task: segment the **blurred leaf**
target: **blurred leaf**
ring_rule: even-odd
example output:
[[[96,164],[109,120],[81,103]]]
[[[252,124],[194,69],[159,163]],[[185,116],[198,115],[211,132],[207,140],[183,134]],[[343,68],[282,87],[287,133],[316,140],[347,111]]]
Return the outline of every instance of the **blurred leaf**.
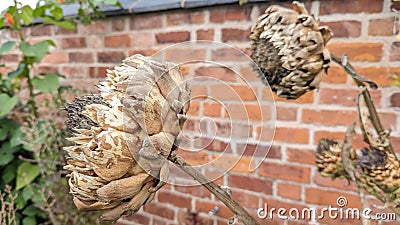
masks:
[[[22,224],[25,225],[36,225],[37,223],[35,217],[31,216],[27,216],[29,217],[25,217],[22,221]]]
[[[15,179],[16,175],[16,164],[14,163],[10,163],[12,164],[7,165],[2,172],[1,177],[4,182],[9,184],[11,181]]]
[[[25,133],[21,131],[22,130],[18,128],[11,130],[12,135],[9,144],[10,142],[10,146],[13,147],[19,146],[21,144],[20,140],[23,140],[25,136]]]
[[[59,7],[55,7],[52,11],[51,9],[51,14],[53,15],[56,20],[60,20],[62,18],[63,14],[63,10]]]
[[[0,48],[0,55],[2,55],[6,52],[10,51],[14,46],[15,45],[15,41],[8,41],[4,43],[3,43],[1,47]]]
[[[18,209],[22,209],[26,206],[27,202],[23,197],[22,195],[18,193],[16,200],[15,198],[15,203]]]
[[[6,115],[7,113],[11,111],[18,102],[18,97],[19,96],[15,95],[11,97],[10,97],[6,94],[0,94],[0,106],[1,104],[0,112],[0,116]]]
[[[5,149],[1,148],[0,151],[0,166],[4,166],[11,162],[14,158],[13,154]]]
[[[0,27],[1,29],[4,25],[4,18],[0,18]]]
[[[23,41],[21,42],[19,47],[22,52],[24,56],[29,57],[35,57],[35,53],[34,49],[32,45],[25,41]]]
[[[23,21],[24,21],[24,25],[27,25],[31,24],[33,17],[33,12],[32,8],[28,5],[25,5],[22,9],[22,10],[21,14],[20,14]]]
[[[41,61],[46,54],[48,54],[50,45],[51,46],[55,46],[55,43],[53,41],[49,40],[45,40],[37,43],[32,46],[35,52],[36,62]]]
[[[20,165],[19,166],[17,170],[16,189],[17,190],[18,190],[24,187],[32,182],[36,177],[40,175],[39,169],[38,165],[35,165],[28,162],[25,162]]]
[[[118,4],[118,0],[105,0],[104,3],[108,5],[113,5],[114,6]]]
[[[25,72],[27,68],[25,63],[21,63],[17,66],[19,67],[14,71],[13,71],[8,74],[8,78],[12,79],[13,78],[21,76]]]
[[[33,11],[33,17],[37,18],[38,17],[42,17],[45,11],[45,10],[43,6],[38,6],[37,4],[37,6]]]
[[[46,16],[43,18],[44,23],[53,24],[62,28],[70,30],[74,30],[76,28],[75,24],[71,21],[66,20],[64,21],[58,21],[53,19],[53,18]]]
[[[35,217],[34,216],[42,213],[42,211],[33,205],[30,205],[26,207],[22,212],[22,214],[27,216],[31,216]]]
[[[35,77],[32,80],[32,84],[36,87],[42,92],[45,93],[49,93],[57,91],[60,86],[59,80],[59,76],[56,74],[46,74],[46,76],[42,79]]]

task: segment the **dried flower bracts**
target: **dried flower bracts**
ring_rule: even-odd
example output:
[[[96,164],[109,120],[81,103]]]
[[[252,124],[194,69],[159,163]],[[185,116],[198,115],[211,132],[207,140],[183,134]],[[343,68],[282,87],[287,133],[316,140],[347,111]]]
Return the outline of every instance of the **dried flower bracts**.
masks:
[[[81,210],[104,210],[103,219],[114,221],[123,215],[135,212],[144,204],[152,200],[157,190],[164,184],[169,174],[168,157],[176,151],[176,145],[179,140],[178,136],[185,120],[185,115],[189,107],[190,91],[187,83],[183,81],[179,68],[170,64],[164,65],[140,55],[135,55],[124,60],[122,64],[107,72],[107,79],[98,86],[100,93],[79,98],[66,105],[65,109],[68,113],[66,124],[69,129],[73,130],[74,136],[68,139],[75,144],[64,148],[69,157],[66,169],[71,171],[69,182],[71,192],[74,196],[74,203]]]
[[[319,22],[313,15],[309,15],[303,4],[297,2],[293,2],[293,10],[274,5],[268,8],[265,13],[258,18],[256,25],[252,28],[251,38],[251,57],[258,66],[262,72],[261,76],[263,80],[269,84],[273,91],[275,91],[279,97],[290,99],[296,99],[306,92],[317,88],[322,77],[322,70],[327,69],[330,61],[329,53],[325,46],[332,36],[332,32],[327,27],[319,26]]]

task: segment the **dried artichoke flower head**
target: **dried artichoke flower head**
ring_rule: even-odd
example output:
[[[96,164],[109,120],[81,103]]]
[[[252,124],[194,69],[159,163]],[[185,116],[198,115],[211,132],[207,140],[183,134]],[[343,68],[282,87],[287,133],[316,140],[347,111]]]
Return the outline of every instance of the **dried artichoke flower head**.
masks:
[[[255,26],[254,25],[250,36],[251,44],[251,57],[261,71],[261,78],[270,85],[271,89],[280,97],[291,99],[296,99],[308,91],[317,88],[322,78],[322,69],[327,70],[330,60],[329,51],[324,47],[333,35],[329,28],[323,26],[319,27],[319,21],[314,16],[309,14],[302,3],[293,2],[293,10],[274,5],[266,9],[265,13],[259,17]]]
[[[107,72],[107,78],[97,87],[101,93],[78,98],[66,105],[67,116],[66,125],[74,134],[69,140],[75,144],[64,148],[69,157],[65,169],[71,171],[69,181],[70,191],[74,197],[74,202],[79,210],[104,210],[103,219],[113,221],[118,219],[123,215],[138,211],[141,206],[152,200],[157,190],[164,185],[169,173],[167,157],[176,153],[176,145],[179,140],[178,136],[185,120],[185,115],[189,107],[190,93],[188,85],[184,82],[179,68],[170,64],[164,65],[140,55],[134,55],[124,60],[122,64]]]

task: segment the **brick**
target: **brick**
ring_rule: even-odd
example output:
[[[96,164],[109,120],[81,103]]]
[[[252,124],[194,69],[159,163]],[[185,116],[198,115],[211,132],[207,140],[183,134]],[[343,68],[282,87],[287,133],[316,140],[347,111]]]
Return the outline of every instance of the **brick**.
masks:
[[[390,55],[389,60],[392,61],[400,61],[400,41],[397,41],[392,43],[390,51]]]
[[[190,115],[199,115],[200,106],[199,102],[195,101],[191,101],[190,104],[189,110],[188,110],[187,114]]]
[[[1,61],[4,63],[17,63],[22,57],[18,54],[13,54],[7,53],[9,54],[5,54],[1,56]]]
[[[37,68],[37,72],[38,74],[43,73],[58,73],[58,68],[55,66],[38,66]]]
[[[147,203],[149,204],[144,205],[144,211],[158,216],[161,217],[173,220],[174,218],[174,210],[169,207],[163,206],[159,204],[151,203]]]
[[[400,107],[400,92],[396,92],[398,93],[393,93],[390,97],[390,106],[393,107]]]
[[[206,188],[199,184],[194,186],[192,185],[175,185],[174,190],[181,193],[188,194],[198,197],[203,198],[201,199],[207,198],[211,198],[211,194],[210,193]]]
[[[125,17],[119,16],[121,17],[117,17],[111,18],[111,27],[112,31],[124,31],[126,28],[126,22]]]
[[[359,117],[356,111],[352,110],[321,110],[307,109],[303,109],[302,114],[302,122],[304,123],[308,123],[326,125],[331,126],[344,125],[346,126],[350,124]]]
[[[183,149],[179,151],[179,155],[183,158],[190,164],[196,166],[201,166],[207,164],[210,160],[207,152],[200,151],[198,151],[202,149],[198,149],[184,150]]]
[[[158,28],[162,27],[162,14],[157,14],[151,13],[153,14],[146,14],[136,15],[130,18],[130,29],[133,30],[138,30],[149,29]]]
[[[148,225],[150,221],[150,218],[142,214],[136,213],[132,215],[127,217],[124,217],[124,219],[130,221],[134,222],[138,224]]]
[[[357,191],[357,190],[353,182],[349,182],[348,180],[344,179],[337,179],[333,180],[329,178],[324,177],[320,176],[322,175],[318,172],[317,171],[313,178],[313,182],[318,185],[321,186],[333,188],[336,188],[349,191]]]
[[[217,23],[221,23],[229,21],[249,21],[250,19],[252,8],[249,6],[244,6],[238,7],[240,6],[232,7],[228,7],[224,7],[212,8],[210,11],[210,22]]]
[[[31,29],[31,33],[29,33],[33,36],[51,36],[52,32],[52,30],[53,26],[49,25],[43,25],[45,26],[40,26],[32,27]]]
[[[255,121],[263,121],[270,120],[272,117],[272,113],[273,109],[269,106],[262,105],[256,104],[228,104],[226,110],[227,110],[226,115],[228,117],[232,119],[246,120],[247,122],[248,120]]]
[[[191,40],[190,39],[190,33],[187,31],[177,31],[175,32],[158,33],[154,36],[156,37],[157,43],[161,44],[170,43],[177,43],[187,41]]]
[[[334,207],[338,207],[336,201],[338,197],[344,197],[347,199],[347,203],[346,208],[359,208],[361,207],[360,198],[356,195],[340,192],[324,190],[322,190],[318,188],[311,187],[307,187],[305,192],[306,196],[306,197],[305,201],[308,203],[317,204],[325,206],[330,205]]]
[[[194,11],[190,12],[171,12],[166,15],[166,18],[167,26],[173,26],[185,24],[203,24],[205,21],[205,17],[203,12],[199,11]]]
[[[315,150],[313,149],[293,148],[289,147],[286,150],[287,160],[291,162],[295,162],[305,164],[314,165],[315,163]]]
[[[199,142],[197,143],[195,143],[196,148],[204,149],[212,151],[225,152],[232,152],[231,148],[229,144],[223,141],[215,139],[216,138],[210,139],[212,138],[200,138]]]
[[[232,48],[222,48],[224,49],[212,50],[212,52],[211,59],[215,61],[226,61],[243,62],[247,62],[249,59],[246,54],[246,53],[238,49]]]
[[[252,130],[252,126],[248,124],[244,124],[233,121],[226,122],[224,121],[217,121],[213,124],[215,124],[216,133],[217,135],[222,137],[239,138],[248,138],[251,136]]]
[[[394,18],[396,17],[389,17],[391,18],[379,19],[372,19],[369,21],[368,28],[368,34],[372,36],[392,36],[397,34],[399,30],[399,28],[398,21]]]
[[[162,220],[156,219],[158,218],[153,218],[153,225],[167,225],[167,222]]]
[[[331,65],[328,70],[328,72],[327,74],[323,76],[322,82],[329,83],[335,83],[339,84],[342,83],[346,83],[348,75],[347,74],[342,67],[336,66],[332,64]]]
[[[257,209],[258,207],[258,202],[259,200],[257,195],[248,193],[245,193],[239,189],[237,190],[233,189],[232,192],[232,197],[237,203],[243,207],[251,209]]]
[[[396,131],[397,120],[397,116],[396,113],[390,112],[378,112],[382,125],[385,128],[389,128],[393,131]]]
[[[168,61],[175,62],[177,63],[198,60],[202,61],[206,59],[206,50],[204,49],[186,49],[170,48],[172,49],[167,49],[165,52],[167,62]]]
[[[211,90],[210,97],[212,97],[216,99],[217,100],[229,100],[234,101],[232,100],[245,101],[253,101],[257,99],[256,94],[255,96],[256,91],[251,87],[244,85],[211,85],[210,90]]]
[[[205,29],[201,30],[197,30],[196,32],[197,36],[197,40],[210,40],[210,41],[214,39],[214,30],[212,29],[203,30]]]
[[[269,141],[273,141],[275,130],[275,123],[273,124],[265,124],[262,126],[257,127],[256,131],[257,135],[256,137],[258,139],[256,140],[271,142]]]
[[[198,77],[210,78],[214,78],[218,80],[227,81],[236,81],[237,77],[237,74],[231,69],[227,67],[211,66],[207,66],[209,67],[200,67],[195,70],[195,76]]]
[[[87,25],[86,26],[81,24],[81,25],[78,26],[79,32],[79,33],[84,34],[95,34],[106,33],[107,31],[107,26],[108,22],[105,20],[96,20],[92,23]]]
[[[259,174],[262,176],[270,178],[278,179],[295,181],[305,183],[309,183],[310,181],[310,168],[302,166],[283,164],[276,163],[272,162],[263,162],[259,168]]]
[[[63,66],[60,68],[60,72],[65,75],[66,75],[67,78],[87,78],[88,69],[87,67],[77,66],[79,67],[75,66],[71,65],[72,66]]]
[[[246,175],[238,175],[232,174],[230,173],[228,177],[228,186],[241,189],[257,192],[257,193],[272,194],[272,181],[256,177],[250,177]]]
[[[379,62],[384,54],[383,49],[383,43],[371,42],[349,43],[341,43],[337,42],[335,43],[331,43],[327,45],[328,49],[335,54],[340,56],[344,54],[347,54],[350,61],[360,61],[375,62]]]
[[[319,91],[318,97],[319,95],[319,103],[326,104],[333,104],[347,106],[355,106],[356,104],[355,99],[357,95],[358,91],[353,89],[338,89],[324,88]]]
[[[296,121],[297,117],[297,108],[291,107],[276,106],[276,116],[277,120],[286,121]]]
[[[69,60],[70,62],[85,63],[93,63],[94,61],[94,54],[91,52],[71,52],[68,54]]]
[[[89,68],[89,76],[92,78],[105,78],[107,73],[107,69],[112,69],[109,67],[93,66]]]
[[[243,30],[239,29],[231,28],[225,28],[221,30],[222,34],[222,38],[221,36],[222,42],[226,42],[233,41],[240,42],[249,41],[250,29]]]
[[[129,54],[130,56],[136,54],[140,54],[146,56],[151,56],[157,53],[158,51],[159,50],[151,49],[132,49],[134,50],[129,50]],[[135,43],[133,39],[133,46],[134,44],[135,46],[134,42]]]
[[[191,98],[194,99],[198,99],[207,98],[208,96],[208,94],[207,87],[203,85],[191,85]]]
[[[233,214],[229,209],[229,208],[221,203],[212,201],[196,199],[195,204],[195,210],[199,212],[201,212],[207,214],[211,211],[216,207],[220,208],[219,209],[219,213],[218,211],[217,216],[223,218],[227,219],[233,216]]]
[[[130,39],[129,35],[123,34],[121,35],[108,35],[103,38],[105,38],[104,41],[105,47],[120,48],[126,47],[130,47],[131,43],[131,39]]]
[[[146,47],[146,50],[150,50],[147,48],[151,48],[154,44],[154,34],[150,32],[141,31],[141,32],[131,34],[131,46],[138,47]]]
[[[391,84],[396,80],[390,76],[392,75],[390,74],[400,73],[400,67],[389,67],[389,68],[385,66],[386,67],[356,67],[356,71],[360,74],[370,79],[375,82],[380,86],[391,86]]]
[[[299,185],[288,183],[279,182],[277,185],[277,194],[285,198],[296,200],[301,200],[301,186]]]
[[[279,146],[274,145],[272,146],[259,144],[241,143],[237,143],[237,148],[236,152],[241,155],[250,156],[260,157],[264,157],[276,159],[280,159],[282,155],[281,154],[281,150]]]
[[[54,26],[54,33],[57,35],[66,35],[77,34],[78,32],[78,30],[76,29],[72,30],[66,29],[56,26]]]
[[[330,22],[324,22],[320,24],[323,26],[327,26],[333,31],[334,37],[338,38],[353,37],[351,38],[359,37],[361,34],[361,22],[352,20],[348,20],[350,21]]]
[[[119,63],[126,57],[124,53],[119,51],[103,51],[101,52],[97,52],[97,61],[101,63]]]
[[[205,172],[205,176],[209,178],[210,180],[219,185],[224,185],[224,172],[226,171],[222,171],[219,169],[211,168],[207,168]]]
[[[287,210],[294,208],[299,210],[301,212],[302,209],[306,208],[306,206],[302,204],[293,203],[288,201],[275,199],[267,197],[262,200],[262,206],[264,209],[266,205],[267,206],[269,211],[271,208],[280,209],[278,208],[283,208]],[[274,215],[275,218],[278,216]],[[266,219],[270,220],[269,218]],[[280,220],[283,221],[285,220]]]
[[[283,142],[296,143],[306,144],[309,143],[309,131],[307,128],[287,127],[277,127],[275,131],[275,133],[274,140]]]
[[[255,163],[251,158],[242,156],[243,157],[239,157],[224,153],[222,154],[216,154],[212,155],[213,162],[212,160],[211,164],[214,168],[218,168],[222,169],[226,171],[231,171],[243,173],[252,173],[251,169],[255,167]]]
[[[365,0],[351,1],[345,1],[345,2],[338,0],[332,0],[327,2],[323,2],[323,4],[320,4],[320,13],[321,15],[328,14],[341,13],[339,14],[352,13],[377,13],[382,11],[383,7],[383,1],[376,0],[376,1]]]
[[[271,90],[268,88],[264,88],[263,90],[263,94],[262,96],[264,100],[270,101],[272,96],[275,101],[284,102],[296,103],[303,104],[313,103],[314,101],[314,93],[313,91],[307,92],[298,98],[294,100],[286,100],[288,99],[278,97],[275,92],[272,92],[271,94]]]
[[[88,48],[101,49],[105,48],[104,47],[104,41],[102,36],[100,35],[90,35],[86,37],[86,41]]]
[[[87,47],[86,42],[86,38],[82,37],[69,37],[67,38],[62,38],[61,41],[61,45],[63,49],[81,48],[85,48]]]
[[[172,193],[168,191],[160,191],[158,194],[158,201],[164,203],[171,204],[178,207],[185,208],[191,208],[191,199],[187,197],[181,196],[183,195],[178,195],[174,193]]]
[[[314,134],[314,139],[313,143],[316,144],[320,141],[318,140],[324,139],[322,138],[327,138],[335,140],[340,141],[344,138],[344,135],[345,129],[343,129],[343,132],[335,131],[315,131]]]
[[[198,132],[199,131],[199,127],[200,121],[197,119],[193,119],[195,118],[188,117],[185,123],[184,122],[184,126],[182,130],[185,131],[194,131]]]
[[[254,71],[254,70],[251,66],[247,65],[243,65],[245,66],[240,66],[240,71],[239,75],[241,76],[241,79],[247,82],[250,82],[255,81],[260,82],[260,78],[258,76],[258,72]]]
[[[216,103],[212,102],[213,103],[206,102],[204,103],[203,104],[203,115],[205,116],[216,117],[220,117],[221,115],[221,105],[220,103]]]

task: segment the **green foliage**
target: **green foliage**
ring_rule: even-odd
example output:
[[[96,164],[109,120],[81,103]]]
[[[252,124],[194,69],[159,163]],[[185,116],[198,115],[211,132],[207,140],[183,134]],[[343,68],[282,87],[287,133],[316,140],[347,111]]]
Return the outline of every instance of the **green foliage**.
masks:
[[[59,128],[59,114],[58,110],[64,105],[64,93],[70,88],[60,85],[59,79],[62,75],[54,73],[35,74],[32,69],[57,45],[51,40],[45,40],[35,43],[29,41],[22,29],[25,26],[32,26],[40,20],[45,24],[52,24],[67,29],[75,29],[78,21],[88,25],[95,18],[103,17],[100,7],[104,5],[111,5],[118,6],[119,2],[115,0],[84,0],[68,1],[79,3],[78,16],[74,18],[63,18],[62,0],[39,0],[35,8],[14,1],[14,5],[3,11],[0,20],[0,29],[8,29],[18,34],[18,38],[4,42],[0,46],[0,58],[11,51],[22,56],[16,68],[7,74],[0,73],[0,202],[0,224],[30,225],[43,224],[99,224],[97,215],[87,213],[81,217],[73,205],[65,175],[62,170],[62,166],[65,162],[64,154],[61,149],[65,144],[64,135],[65,131]],[[28,92],[28,97],[24,99],[20,93],[25,88]],[[0,67],[13,68],[2,63]]]
[[[396,74],[392,74],[391,77],[392,78],[396,80],[393,82],[392,83],[393,86],[400,86],[400,76]]]

